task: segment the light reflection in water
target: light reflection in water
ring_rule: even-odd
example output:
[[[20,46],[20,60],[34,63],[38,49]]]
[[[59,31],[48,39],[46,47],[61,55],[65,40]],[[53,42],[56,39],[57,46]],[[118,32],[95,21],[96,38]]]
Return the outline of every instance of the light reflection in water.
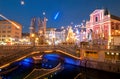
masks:
[[[20,64],[27,67],[31,66],[31,64],[33,61],[33,59],[31,58],[25,58],[27,59],[22,59],[24,60],[20,61]]]

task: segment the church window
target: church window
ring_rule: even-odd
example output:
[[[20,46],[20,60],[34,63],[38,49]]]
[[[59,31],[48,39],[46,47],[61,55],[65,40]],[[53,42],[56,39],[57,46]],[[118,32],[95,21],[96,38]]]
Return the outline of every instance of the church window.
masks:
[[[98,17],[95,17],[95,22],[98,22]]]

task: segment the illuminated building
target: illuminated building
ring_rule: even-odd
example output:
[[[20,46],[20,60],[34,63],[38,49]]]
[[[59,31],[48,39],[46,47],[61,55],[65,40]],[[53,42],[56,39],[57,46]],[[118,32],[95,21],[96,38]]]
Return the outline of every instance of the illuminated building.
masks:
[[[9,44],[13,43],[18,42],[21,37],[22,31],[22,25],[14,21],[10,21],[10,22],[6,20],[0,20],[0,42],[2,42],[8,44],[9,42]],[[17,26],[18,27],[15,26],[16,24]]]
[[[90,14],[90,20],[86,22],[86,29],[88,34],[87,37],[88,35],[88,40],[92,40],[94,43],[95,44],[109,45],[113,44],[115,45],[120,44],[120,41],[116,41],[119,40],[120,40],[120,17],[115,16],[109,13],[107,9],[98,9],[94,11]]]
[[[47,28],[46,30],[46,34],[45,39],[46,37],[46,42],[50,45],[52,45],[55,41],[55,32],[56,28]]]
[[[45,37],[47,42],[49,45],[62,43],[66,41],[65,35],[66,37],[65,30],[61,29],[51,28],[47,28],[46,31],[46,37]]]
[[[44,20],[43,20],[39,18],[38,21],[38,31],[39,35],[45,35],[46,31],[46,22],[47,20],[44,16]]]
[[[30,28],[30,34],[35,33],[36,29],[35,31],[36,22],[36,18],[32,18],[30,26],[29,30]]]
[[[38,36],[40,44],[44,44],[45,42],[46,29],[46,22],[47,20],[44,16],[44,20],[40,19],[38,19]]]
[[[55,31],[56,43],[55,41],[56,44],[65,42],[66,40],[66,33],[64,29],[56,29]]]
[[[79,46],[80,42],[86,42],[86,28],[83,24],[81,25],[75,25],[75,32],[76,42]]]
[[[32,18],[30,28],[29,27],[30,31],[30,37],[31,43],[35,43],[34,42],[38,44],[44,44],[45,42],[46,26],[46,22],[47,20],[45,16],[43,20],[39,18],[38,19],[34,18]],[[37,27],[38,25],[38,29],[37,31]],[[34,38],[33,36],[34,34]],[[36,40],[37,40],[37,41],[36,42]]]
[[[25,45],[31,44],[30,41],[30,36],[29,38],[30,34],[28,33],[22,33],[22,38],[20,39],[20,43],[18,44],[27,44]]]

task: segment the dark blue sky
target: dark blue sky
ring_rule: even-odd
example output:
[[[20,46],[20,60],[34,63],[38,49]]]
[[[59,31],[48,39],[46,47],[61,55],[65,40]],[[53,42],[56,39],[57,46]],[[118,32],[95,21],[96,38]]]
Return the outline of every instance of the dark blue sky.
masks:
[[[35,17],[38,18],[38,17],[43,18],[43,12],[46,12],[46,17],[48,18],[47,27],[56,27],[60,28],[61,26],[65,26],[70,25],[71,21],[72,22],[75,24],[81,24],[82,20],[89,20],[89,15],[97,8],[108,8],[109,11],[113,14],[117,16],[120,16],[120,0],[23,0],[25,3],[26,4],[22,5],[20,3],[21,0],[0,0],[0,13],[9,19],[10,19],[14,20],[18,22],[24,26],[23,31],[24,32],[29,32],[29,29],[31,18]],[[54,17],[57,13],[58,12],[60,13],[56,19],[55,21]]]

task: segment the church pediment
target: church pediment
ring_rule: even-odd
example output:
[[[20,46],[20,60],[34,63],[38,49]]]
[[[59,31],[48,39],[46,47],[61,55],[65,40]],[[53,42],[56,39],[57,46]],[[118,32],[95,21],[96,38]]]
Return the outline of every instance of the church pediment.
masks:
[[[98,9],[94,11],[90,14],[95,14],[101,12],[101,9]]]

